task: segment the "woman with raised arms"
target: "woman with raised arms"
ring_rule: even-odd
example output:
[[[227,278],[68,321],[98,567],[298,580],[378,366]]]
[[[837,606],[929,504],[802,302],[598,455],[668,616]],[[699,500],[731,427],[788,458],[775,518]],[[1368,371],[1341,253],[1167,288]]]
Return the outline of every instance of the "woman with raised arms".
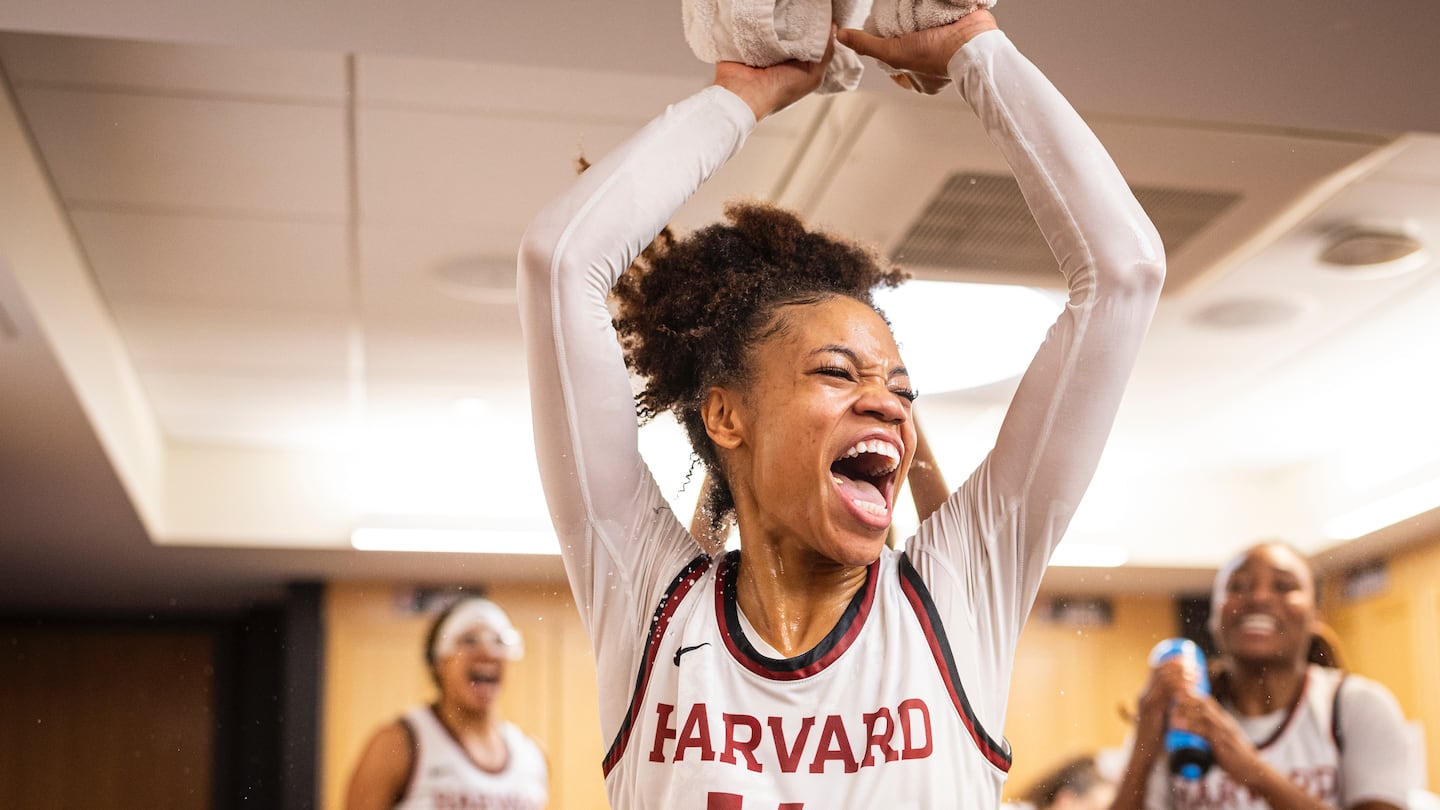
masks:
[[[671,107],[585,174],[535,218],[522,245],[520,283],[539,465],[575,598],[597,655],[607,791],[614,807],[737,809],[996,807],[1011,754],[1001,735],[1014,649],[1048,560],[1092,476],[1161,288],[1164,260],[1159,238],[1102,146],[1056,90],[1012,45],[986,10],[947,25],[888,40],[841,30],[839,41],[892,67],[929,93],[953,81],[1010,164],[1069,286],[1070,299],[1019,385],[991,454],[896,553],[884,545],[894,506],[915,452],[914,388],[888,324],[872,303],[871,290],[902,278],[872,251],[805,228],[794,215],[763,205],[730,206],[728,221],[642,253],[697,187],[739,149],[756,122],[816,88],[826,63],[786,63],[763,69],[721,62],[713,85]],[[669,410],[685,428],[710,481],[704,496],[714,520],[734,519],[741,549],[711,558],[670,509],[637,450],[637,423],[628,367],[645,381],[638,404],[641,418]],[[957,363],[977,347],[953,346]]]

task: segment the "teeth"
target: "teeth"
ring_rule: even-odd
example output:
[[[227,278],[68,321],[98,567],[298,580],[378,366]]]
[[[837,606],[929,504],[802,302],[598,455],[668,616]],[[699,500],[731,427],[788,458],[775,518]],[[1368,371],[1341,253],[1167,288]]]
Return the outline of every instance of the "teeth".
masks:
[[[888,513],[885,506],[864,501],[855,500],[851,502],[861,510],[876,516],[884,516]]]
[[[1240,627],[1245,630],[1266,631],[1274,631],[1278,626],[1276,620],[1270,616],[1258,614],[1253,614],[1242,617],[1240,623]]]
[[[889,442],[877,439],[858,442],[845,453],[841,458],[855,458],[862,454],[875,454],[888,459],[892,463],[887,467],[880,470],[876,474],[888,474],[898,468],[899,452],[897,448]]]

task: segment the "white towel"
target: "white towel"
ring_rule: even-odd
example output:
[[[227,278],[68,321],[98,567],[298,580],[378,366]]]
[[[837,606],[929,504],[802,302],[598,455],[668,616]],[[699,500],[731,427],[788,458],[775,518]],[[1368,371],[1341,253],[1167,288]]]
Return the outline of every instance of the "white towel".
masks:
[[[949,24],[978,9],[988,9],[994,6],[997,0],[874,0],[869,17],[865,23],[865,31],[883,37],[892,37]]]
[[[869,11],[870,0],[683,0],[682,13],[686,40],[697,57],[706,62],[736,61],[755,67],[765,67],[791,60],[817,62],[822,59],[829,40],[832,22],[842,28],[859,28]],[[818,92],[832,93],[855,89],[864,69],[857,53],[836,42],[835,51]]]

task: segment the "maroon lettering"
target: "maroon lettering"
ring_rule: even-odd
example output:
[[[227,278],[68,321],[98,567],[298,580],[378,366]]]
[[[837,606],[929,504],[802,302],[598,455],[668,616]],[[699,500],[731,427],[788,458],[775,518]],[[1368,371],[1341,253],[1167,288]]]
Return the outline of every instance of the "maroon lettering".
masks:
[[[737,794],[710,792],[707,796],[706,810],[743,810],[743,797]],[[800,802],[780,802],[777,810],[804,810],[804,804]]]
[[[674,761],[683,761],[688,750],[692,748],[699,749],[701,761],[714,761],[715,752],[711,744],[706,703],[693,704],[682,729],[674,757]]]
[[[866,732],[865,754],[861,766],[870,767],[876,765],[875,751],[879,749],[886,763],[900,758],[900,754],[889,744],[895,732],[895,721],[888,708],[882,708],[874,712],[863,714]],[[884,732],[877,731],[877,726],[882,719],[884,722]]]
[[[799,757],[804,748],[809,732],[815,721],[813,716],[803,718],[795,743],[786,750],[785,735],[781,718],[772,716],[767,718],[767,722],[772,734],[776,755],[783,773],[796,773]]]
[[[732,764],[737,764],[737,753],[744,756],[747,768],[754,772],[762,772],[762,766],[753,754],[761,742],[762,730],[759,720],[752,716],[726,713],[722,715],[725,728],[725,748],[720,757],[720,761]],[[742,742],[737,737],[737,730],[742,727],[749,730],[748,738]]]
[[[809,769],[811,773],[823,773],[827,762],[838,761],[843,763],[845,773],[858,772],[859,766],[850,747],[848,736],[840,716],[832,714],[826,717],[815,757]]]
[[[654,744],[648,761],[662,763],[667,761],[664,753],[665,741],[675,739],[676,731],[670,719],[674,711],[674,706],[660,702],[656,707],[658,717],[656,725]]]
[[[931,730],[930,717],[927,704],[921,699],[912,698],[904,701],[897,707],[903,744],[901,758],[906,760],[929,757],[933,750],[933,739]],[[923,726],[924,743],[922,747],[915,743],[915,733]],[[918,726],[914,721],[918,714]]]

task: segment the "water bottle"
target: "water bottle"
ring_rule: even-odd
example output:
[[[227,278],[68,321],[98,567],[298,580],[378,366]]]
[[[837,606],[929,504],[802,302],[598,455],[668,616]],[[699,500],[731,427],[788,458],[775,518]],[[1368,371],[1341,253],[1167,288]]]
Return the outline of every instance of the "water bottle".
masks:
[[[1188,780],[1199,780],[1213,763],[1213,755],[1208,743],[1203,737],[1183,730],[1168,728],[1165,734],[1164,743],[1167,754],[1167,762],[1170,772]],[[1173,658],[1182,657],[1191,661],[1199,677],[1196,689],[1203,694],[1209,694],[1210,689],[1204,654],[1193,641],[1183,638],[1171,638],[1160,642],[1151,652],[1149,660],[1151,666],[1155,667]]]

